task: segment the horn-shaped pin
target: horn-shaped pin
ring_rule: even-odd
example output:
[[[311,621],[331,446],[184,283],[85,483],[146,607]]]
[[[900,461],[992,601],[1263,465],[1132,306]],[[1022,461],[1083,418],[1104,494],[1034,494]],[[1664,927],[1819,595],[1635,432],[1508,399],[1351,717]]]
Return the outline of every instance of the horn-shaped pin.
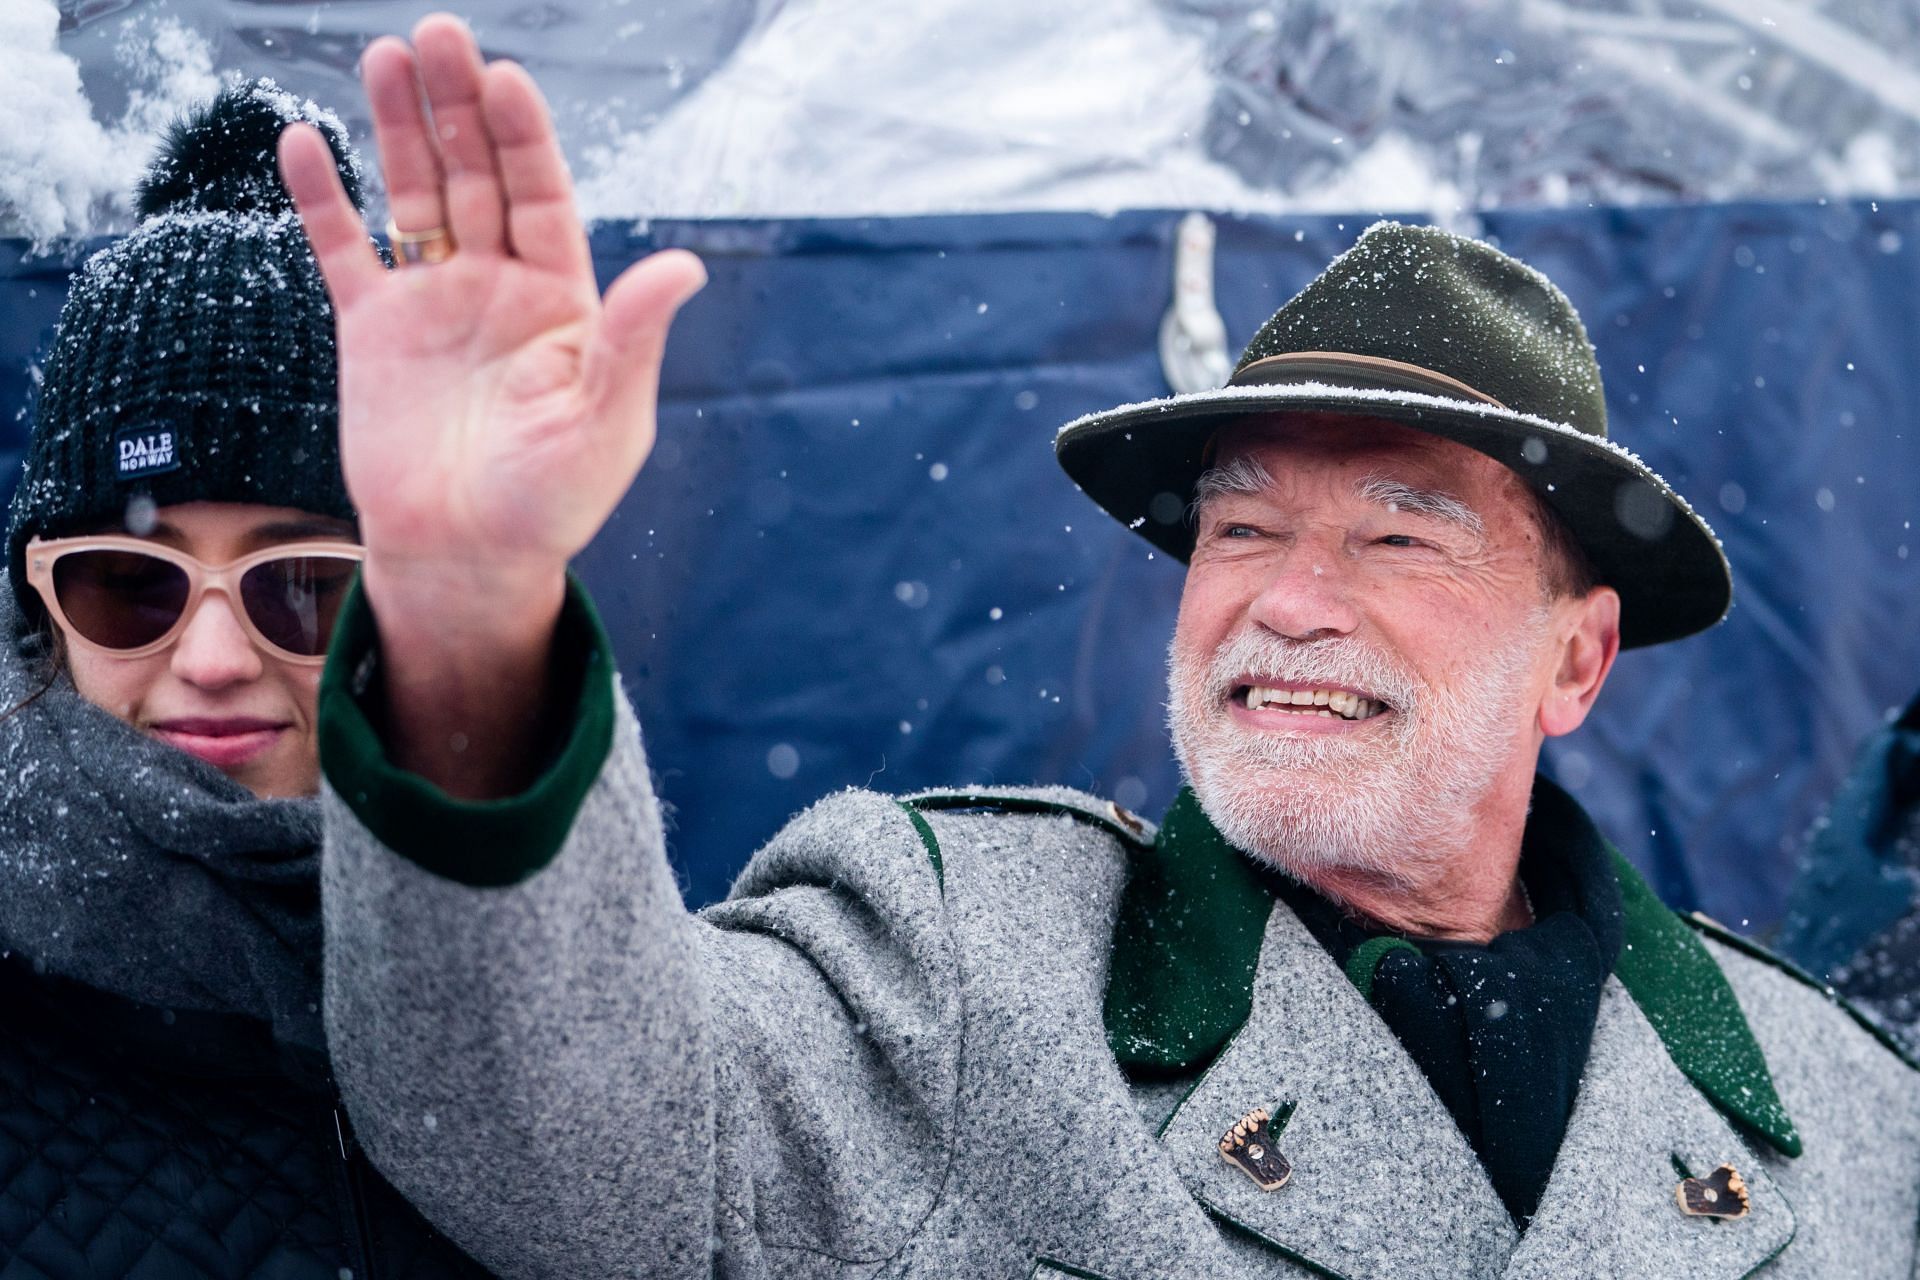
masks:
[[[1243,1171],[1264,1191],[1274,1191],[1285,1185],[1291,1174],[1291,1165],[1275,1144],[1268,1111],[1264,1108],[1256,1108],[1234,1124],[1219,1141],[1219,1150],[1223,1158]]]
[[[1681,1211],[1687,1215],[1726,1219],[1742,1218],[1749,1212],[1750,1202],[1746,1184],[1731,1164],[1719,1166],[1704,1178],[1686,1177],[1676,1186],[1676,1195]]]

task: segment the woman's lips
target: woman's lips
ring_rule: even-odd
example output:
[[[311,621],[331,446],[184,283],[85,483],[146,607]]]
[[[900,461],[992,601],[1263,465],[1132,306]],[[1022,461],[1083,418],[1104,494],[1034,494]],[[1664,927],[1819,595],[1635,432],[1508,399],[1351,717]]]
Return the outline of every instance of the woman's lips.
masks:
[[[273,746],[289,726],[283,723],[251,718],[184,718],[155,723],[151,730],[159,739],[224,771],[239,767]]]

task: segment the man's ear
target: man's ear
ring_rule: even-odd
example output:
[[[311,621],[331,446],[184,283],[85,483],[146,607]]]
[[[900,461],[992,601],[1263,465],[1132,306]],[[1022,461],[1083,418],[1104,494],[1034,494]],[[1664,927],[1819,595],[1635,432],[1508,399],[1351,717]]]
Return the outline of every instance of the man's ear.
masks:
[[[1561,615],[1555,632],[1560,638],[1558,669],[1539,709],[1539,725],[1547,737],[1562,736],[1581,726],[1608,675],[1619,650],[1620,599],[1614,590],[1600,585],[1581,598],[1561,601],[1554,612]]]

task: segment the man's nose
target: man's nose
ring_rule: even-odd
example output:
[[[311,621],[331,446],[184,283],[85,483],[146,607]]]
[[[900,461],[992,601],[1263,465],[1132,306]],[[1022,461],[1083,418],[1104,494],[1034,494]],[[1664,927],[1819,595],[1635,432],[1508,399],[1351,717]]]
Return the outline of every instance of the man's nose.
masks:
[[[1345,556],[1309,545],[1299,545],[1284,552],[1250,609],[1251,620],[1277,634],[1296,640],[1323,639],[1352,633],[1359,623],[1353,596],[1354,585]]]
[[[234,606],[224,593],[210,591],[199,600],[195,611],[173,649],[170,667],[174,675],[192,685],[211,690],[256,679],[263,673],[262,657],[235,615]]]

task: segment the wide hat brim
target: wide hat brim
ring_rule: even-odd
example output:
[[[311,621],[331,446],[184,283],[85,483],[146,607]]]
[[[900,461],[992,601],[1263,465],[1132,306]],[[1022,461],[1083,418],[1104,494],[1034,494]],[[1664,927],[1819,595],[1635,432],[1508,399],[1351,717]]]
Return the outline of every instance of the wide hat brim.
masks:
[[[1620,593],[1622,648],[1663,643],[1708,629],[1724,617],[1731,603],[1731,571],[1713,531],[1663,479],[1626,448],[1570,426],[1491,404],[1400,386],[1367,386],[1310,380],[1220,388],[1122,406],[1076,419],[1061,429],[1054,444],[1060,465],[1084,492],[1115,518],[1184,564],[1192,553],[1194,533],[1188,510],[1195,484],[1209,463],[1208,443],[1220,428],[1242,418],[1279,413],[1334,413],[1384,419],[1451,440],[1493,458],[1522,478],[1567,525],[1603,583]]]

